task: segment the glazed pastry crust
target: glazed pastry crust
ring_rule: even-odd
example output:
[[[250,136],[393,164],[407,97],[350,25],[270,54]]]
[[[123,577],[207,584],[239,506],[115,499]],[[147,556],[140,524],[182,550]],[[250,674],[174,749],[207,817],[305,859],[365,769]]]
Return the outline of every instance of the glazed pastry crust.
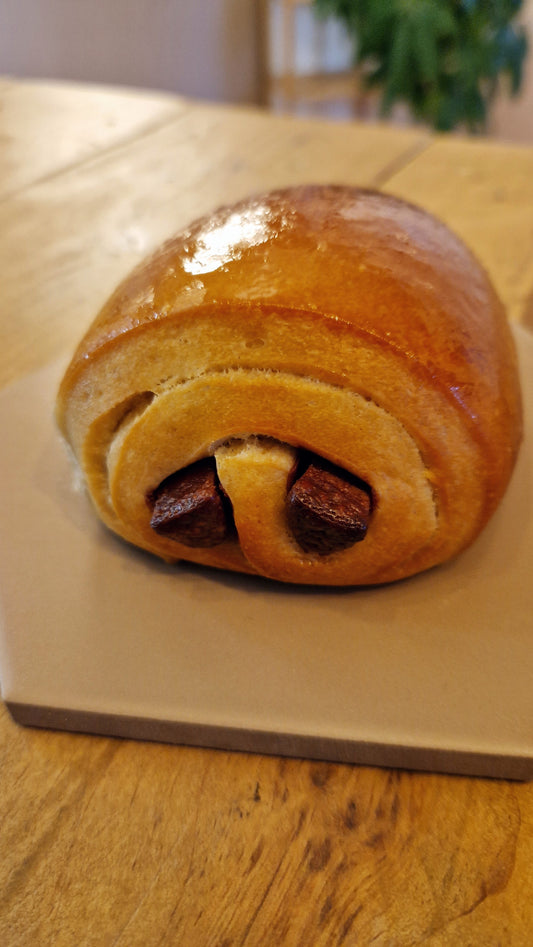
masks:
[[[257,573],[282,581],[338,585],[389,582],[431,567],[458,553],[475,539],[499,504],[511,476],[521,438],[521,402],[515,349],[505,313],[486,273],[461,241],[430,214],[388,195],[346,187],[305,186],[260,195],[206,217],[166,243],[123,282],[90,327],[68,367],[58,395],[56,418],[83,472],[96,509],[106,524],[126,539],[168,560],[187,559],[213,566]],[[372,488],[373,512],[366,539],[350,549],[324,556],[304,554],[287,529],[284,506],[288,479],[298,451],[304,447],[363,479]],[[153,533],[146,497],[166,476],[207,455],[215,455],[220,479],[232,502],[238,537],[211,549],[192,549]]]

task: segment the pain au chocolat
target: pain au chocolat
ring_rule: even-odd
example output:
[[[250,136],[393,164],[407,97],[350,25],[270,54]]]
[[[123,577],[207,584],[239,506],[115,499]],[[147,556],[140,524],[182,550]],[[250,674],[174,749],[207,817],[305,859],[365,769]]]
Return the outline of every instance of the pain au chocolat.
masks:
[[[472,543],[495,511],[510,480],[521,437],[521,402],[515,350],[505,313],[485,271],[461,241],[428,212],[382,193],[342,186],[300,186],[258,195],[204,217],[163,245],[119,286],[83,337],[61,384],[57,404],[58,423],[83,473],[93,504],[104,523],[126,540],[169,561],[185,560],[295,583],[330,585],[376,584],[401,579],[444,562]]]

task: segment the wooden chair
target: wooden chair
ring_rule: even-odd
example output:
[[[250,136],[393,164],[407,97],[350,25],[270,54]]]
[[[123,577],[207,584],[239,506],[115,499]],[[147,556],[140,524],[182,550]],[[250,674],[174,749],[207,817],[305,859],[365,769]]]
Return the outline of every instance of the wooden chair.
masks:
[[[342,68],[335,70],[318,66],[317,70],[305,71],[299,69],[297,59],[297,39],[298,19],[304,7],[310,8],[312,0],[261,0],[260,41],[262,64],[262,101],[265,106],[279,112],[302,114],[316,114],[326,117],[340,118],[361,117],[366,108],[367,96],[362,91],[359,72],[354,68]],[[318,48],[325,26],[316,20],[313,29],[315,42]]]

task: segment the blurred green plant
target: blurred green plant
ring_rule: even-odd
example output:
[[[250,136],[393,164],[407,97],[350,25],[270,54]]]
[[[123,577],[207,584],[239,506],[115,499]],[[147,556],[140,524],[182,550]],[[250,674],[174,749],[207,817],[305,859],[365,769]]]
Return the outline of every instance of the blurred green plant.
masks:
[[[524,27],[514,22],[523,4],[521,0],[313,0],[313,5],[319,17],[334,16],[343,23],[354,44],[354,61],[360,66],[366,85],[381,89],[381,113],[387,117],[396,102],[408,103],[414,117],[438,130],[446,131],[461,127],[473,132],[485,130],[491,104],[497,91],[502,88],[513,96],[520,90],[528,44]]]

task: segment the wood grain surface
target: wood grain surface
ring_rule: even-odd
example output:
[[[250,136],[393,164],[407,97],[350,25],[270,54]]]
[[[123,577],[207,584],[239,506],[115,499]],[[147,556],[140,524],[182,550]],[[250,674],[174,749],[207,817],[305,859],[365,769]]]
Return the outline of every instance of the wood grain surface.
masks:
[[[391,771],[49,732],[18,728],[0,704],[0,943],[6,947],[179,945],[185,947],[379,945],[383,947],[528,947],[533,941],[533,788],[532,784]],[[432,139],[425,131],[291,121],[256,112],[120,91],[0,81],[0,132],[5,146],[0,156],[0,379],[1,385],[69,351],[115,282],[150,248],[198,213],[253,190],[299,181],[337,181],[386,187],[439,213],[464,236],[491,272],[513,319],[533,326],[533,151],[449,138]]]

